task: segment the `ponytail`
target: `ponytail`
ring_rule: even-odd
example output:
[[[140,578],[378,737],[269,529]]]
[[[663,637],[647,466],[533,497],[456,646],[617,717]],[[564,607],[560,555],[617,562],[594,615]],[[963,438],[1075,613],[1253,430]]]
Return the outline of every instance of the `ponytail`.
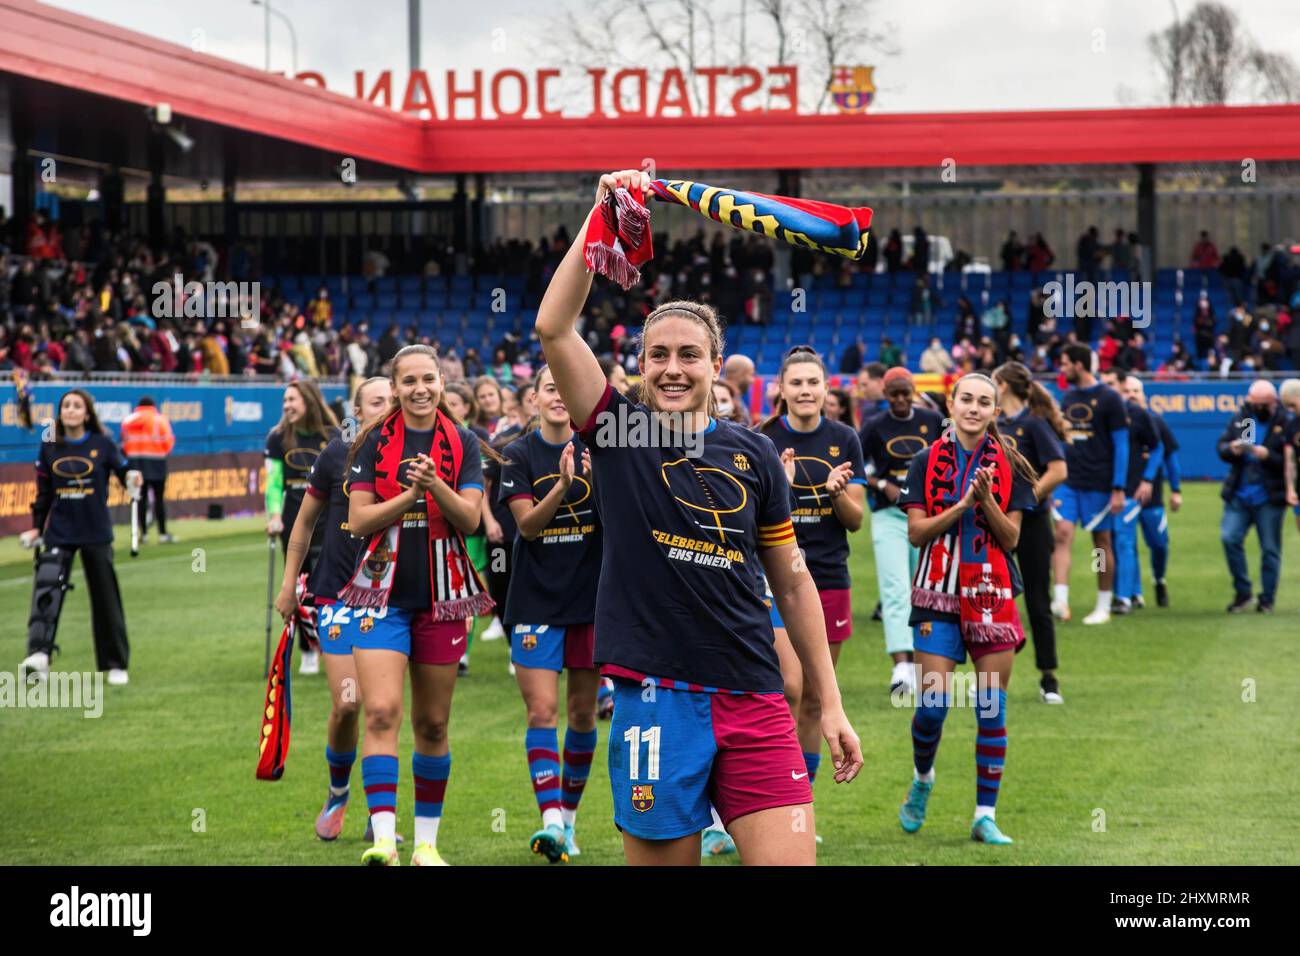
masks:
[[[1032,484],[1036,483],[1040,476],[1024,456],[1016,449],[1011,446],[1003,439],[995,419],[990,421],[987,433],[1001,448],[1014,472]]]

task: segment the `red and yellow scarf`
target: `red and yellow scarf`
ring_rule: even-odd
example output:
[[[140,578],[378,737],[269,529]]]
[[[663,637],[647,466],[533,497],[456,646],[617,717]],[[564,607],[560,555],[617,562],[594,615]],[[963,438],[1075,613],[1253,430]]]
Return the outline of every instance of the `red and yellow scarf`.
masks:
[[[925,545],[913,582],[912,605],[959,615],[962,637],[968,643],[1022,643],[1024,637],[1013,588],[1010,560],[992,532],[981,504],[977,502],[954,526]],[[961,500],[979,468],[994,467],[992,494],[1004,512],[1011,500],[1013,473],[1002,447],[988,435],[981,441],[959,472],[956,438],[944,436],[932,444],[927,453],[924,494],[926,516],[934,517]],[[956,574],[952,565],[954,553],[957,557]]]
[[[469,560],[462,535],[443,516],[432,495],[426,492],[430,583],[434,619],[439,621],[460,620],[487,612],[495,605]],[[373,534],[349,583],[339,591],[338,598],[349,607],[386,607],[396,574],[402,523],[400,517],[393,525]],[[387,417],[379,428],[375,481],[376,496],[387,501],[405,491],[398,479],[405,441],[405,422],[400,409]],[[454,488],[465,451],[455,424],[439,409],[430,453],[440,478]]]

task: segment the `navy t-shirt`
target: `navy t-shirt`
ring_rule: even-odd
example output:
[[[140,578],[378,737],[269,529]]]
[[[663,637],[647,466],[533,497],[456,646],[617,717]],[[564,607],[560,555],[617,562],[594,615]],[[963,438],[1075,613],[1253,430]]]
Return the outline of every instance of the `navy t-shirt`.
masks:
[[[335,599],[338,591],[347,584],[355,570],[365,540],[351,535],[348,528],[350,478],[358,473],[349,468],[346,461],[351,445],[336,435],[319,455],[308,476],[307,494],[325,502],[325,511],[315,528],[322,533],[322,547],[320,556],[309,577],[308,589],[311,594],[331,600]]]
[[[1126,409],[1129,419],[1129,457],[1125,493],[1127,497],[1133,497],[1144,476],[1152,455],[1161,444],[1158,428],[1147,411],[1135,403],[1127,402]]]
[[[860,430],[860,442],[865,461],[873,465],[876,479],[885,478],[895,485],[901,486],[907,474],[912,457],[941,436],[943,418],[938,413],[915,405],[907,419],[898,419],[887,409],[867,419]],[[894,505],[875,489],[873,481],[869,487],[871,510],[878,511]]]
[[[1154,507],[1163,506],[1163,495],[1165,478],[1170,474],[1169,457],[1177,452],[1180,447],[1172,431],[1161,414],[1148,409],[1147,413],[1153,421],[1160,436],[1160,440],[1164,447],[1164,456],[1165,462],[1161,467],[1153,484],[1152,495],[1148,507]],[[1179,482],[1171,480],[1171,490],[1180,491]],[[1175,480],[1180,476],[1174,475]]]
[[[602,530],[593,495],[592,481],[582,473],[583,442],[573,436],[575,477],[550,523],[531,542],[519,535],[514,543],[511,577],[503,620],[508,628],[518,624],[562,625],[594,622],[602,549]],[[532,504],[545,498],[559,478],[560,456],[567,442],[553,446],[536,429],[507,446],[497,496],[503,504],[519,498]]]
[[[834,513],[833,503],[825,491],[826,480],[833,468],[847,461],[852,467],[850,483],[866,486],[863,457],[857,433],[847,425],[823,417],[812,432],[800,432],[791,427],[787,417],[783,415],[764,430],[780,453],[791,447],[795,453],[795,476],[791,491],[792,520],[799,547],[804,551],[806,565],[819,590],[843,590],[852,586],[847,565],[849,554],[847,532]]]
[[[713,419],[689,458],[680,436],[659,428],[651,413],[609,388],[579,433],[592,454],[597,506],[603,523],[605,541],[596,610],[596,661],[626,675],[630,672],[701,690],[717,689],[758,693],[782,693],[783,685],[768,611],[761,597],[759,548],[794,543],[788,484],[772,440],[739,424]],[[630,440],[638,429],[644,439],[634,447],[618,439],[620,419]]]
[[[925,509],[925,484],[928,454],[917,454],[911,461],[902,493],[896,505],[905,511],[915,508]],[[1013,470],[1011,495],[1005,513],[1030,510],[1036,503],[1032,483]],[[960,614],[913,606],[908,623],[913,626],[928,621],[960,622]],[[958,534],[961,523],[959,519],[944,533],[945,547],[950,555],[958,554]],[[1008,563],[1012,584],[1013,595],[1019,595],[1024,589],[1016,562],[1010,559]],[[959,473],[965,470],[969,454],[957,443],[957,466]],[[958,562],[952,561],[949,567],[949,574],[957,574]]]
[[[108,503],[109,474],[116,474],[124,486],[127,463],[117,443],[106,434],[86,432],[79,439],[60,442],[42,442],[36,463],[37,497],[32,506],[34,527],[42,530],[42,537],[48,546],[67,547],[110,544],[114,538]]]
[[[430,571],[427,500],[421,495],[412,510],[402,514],[396,571],[388,605],[399,608],[417,610],[432,607],[431,575]],[[366,436],[349,473],[349,494],[361,490],[375,492],[375,473],[380,426]],[[456,430],[463,448],[460,470],[452,485],[457,492],[471,487],[482,490],[482,465],[477,438],[464,427],[457,425]],[[397,478],[402,489],[408,488],[407,469],[419,454],[428,454],[432,447],[434,429],[418,430],[407,427]]]
[[[1066,439],[1067,485],[1072,489],[1110,492],[1114,486],[1115,440],[1110,433],[1129,428],[1124,399],[1113,389],[1099,382],[1088,388],[1071,388],[1064,393],[1060,403],[1067,429]]]
[[[284,438],[278,428],[268,435],[265,448],[265,457],[282,463],[284,498],[281,514],[281,519],[286,530],[291,530],[307,489],[308,477],[317,458],[329,442],[329,437],[320,434],[296,432],[294,447],[286,451]]]
[[[1025,407],[1015,418],[999,417],[998,429],[1007,445],[1024,456],[1041,478],[1050,462],[1064,459],[1065,453],[1060,441],[1050,425],[1045,419],[1031,413]],[[1040,504],[1036,503],[1023,509],[1029,511],[1037,510]]]

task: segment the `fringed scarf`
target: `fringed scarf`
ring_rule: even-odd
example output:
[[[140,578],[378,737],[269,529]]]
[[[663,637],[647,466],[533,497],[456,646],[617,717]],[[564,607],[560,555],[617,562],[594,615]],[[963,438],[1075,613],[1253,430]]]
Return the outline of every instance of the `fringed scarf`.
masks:
[[[255,777],[260,780],[279,780],[283,774],[289,749],[291,725],[291,661],[293,649],[293,624],[285,624],[267,679],[267,687],[262,714],[259,757]]]
[[[463,620],[489,611],[494,605],[468,558],[462,535],[443,516],[432,495],[426,492],[429,560],[433,616],[436,621]],[[349,607],[386,607],[396,574],[402,521],[400,517],[393,525],[376,533],[369,542],[350,581],[338,594],[339,600]],[[388,416],[380,427],[375,470],[375,490],[379,499],[388,500],[402,493],[398,478],[405,440],[404,418],[400,410]],[[430,454],[440,478],[453,488],[461,465],[464,449],[454,423],[438,410]]]
[[[865,207],[851,208],[824,202],[747,192],[688,181],[653,180],[649,192],[658,200],[688,207],[709,219],[790,243],[853,259],[863,257],[873,210]],[[640,281],[639,266],[650,259],[653,253],[645,196],[620,188],[604,198],[593,212],[585,238],[584,253],[588,269],[606,276],[627,290]]]
[[[959,615],[962,638],[968,643],[1022,643],[1024,636],[1014,596],[1010,561],[989,526],[980,503],[963,513],[958,522],[925,546],[913,580],[912,605]],[[946,435],[929,447],[924,488],[926,516],[934,517],[961,500],[979,468],[994,467],[992,494],[1004,511],[1011,500],[1013,474],[1009,463],[1000,445],[987,435],[968,457],[964,469],[959,472],[956,439]],[[954,551],[958,554],[955,574],[952,560]]]

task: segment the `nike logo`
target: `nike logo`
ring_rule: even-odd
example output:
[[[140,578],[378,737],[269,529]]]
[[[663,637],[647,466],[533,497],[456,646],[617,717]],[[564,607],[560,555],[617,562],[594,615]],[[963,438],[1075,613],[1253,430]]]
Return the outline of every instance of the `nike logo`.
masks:
[[[842,621],[838,620],[834,622],[836,627],[842,627],[848,624],[850,622],[847,620]]]
[[[511,487],[515,486],[513,481],[507,482],[502,482],[503,487]]]
[[[359,466],[353,466],[351,470],[356,473],[360,473],[361,471],[361,467]]]
[[[904,495],[908,493],[908,486],[900,486],[899,491],[900,491],[900,495]]]
[[[461,637],[453,639],[451,642],[453,646],[465,640],[465,636],[462,635]]]
[[[803,778],[808,776],[808,772],[798,773],[792,771],[791,774],[793,780],[797,781]]]

